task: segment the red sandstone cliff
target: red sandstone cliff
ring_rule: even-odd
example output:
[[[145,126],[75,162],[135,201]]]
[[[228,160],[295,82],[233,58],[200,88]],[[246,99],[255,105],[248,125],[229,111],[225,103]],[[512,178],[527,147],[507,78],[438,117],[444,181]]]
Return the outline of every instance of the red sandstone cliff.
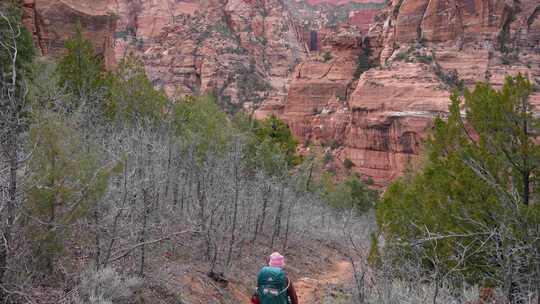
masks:
[[[449,90],[461,80],[470,87],[479,81],[487,81],[499,87],[506,75],[520,72],[528,75],[534,83],[540,84],[540,5],[537,0],[519,1],[473,0],[459,1],[425,0],[401,0],[390,2],[386,9],[377,17],[377,22],[372,26],[369,36],[374,56],[381,66],[364,73],[349,102],[354,117],[368,116],[368,122],[359,128],[359,136],[352,136],[359,144],[352,141],[346,147],[347,154],[358,167],[358,171],[369,176],[374,176],[382,186],[402,173],[408,161],[415,158],[419,151],[418,144],[426,135],[433,117],[443,114],[447,110]],[[385,139],[385,145],[374,147],[369,135]],[[540,94],[536,92],[531,99],[532,104],[540,104]]]
[[[377,66],[363,73],[357,82],[353,80],[351,69],[339,68],[340,62],[349,62],[343,67],[353,65],[359,52],[358,38],[351,38],[347,47],[352,53],[331,49],[334,58],[328,62],[319,62],[315,53],[299,66],[292,78],[287,100],[284,105],[266,104],[257,113],[261,116],[273,111],[289,122],[295,134],[303,140],[318,144],[337,143],[333,152],[338,166],[346,157],[354,163],[354,170],[366,178],[372,178],[378,186],[384,186],[404,172],[421,153],[421,144],[429,132],[434,117],[446,114],[451,90],[462,83],[469,87],[480,81],[487,81],[499,87],[506,75],[520,72],[528,75],[533,82],[540,84],[540,4],[534,0],[523,1],[481,0],[455,1],[429,0],[393,0],[376,16],[369,33],[363,40],[363,47],[371,49],[371,59]],[[540,104],[540,92],[531,97],[533,104]],[[332,71],[340,71],[337,78]]]
[[[506,74],[527,73],[532,81],[540,84],[540,7],[537,0],[392,0],[375,16],[367,34],[365,20],[371,12],[348,11],[352,2],[337,0],[313,0],[311,4],[300,1],[260,0],[161,1],[141,0],[24,0],[25,23],[32,31],[43,54],[56,56],[62,49],[63,41],[72,34],[76,23],[81,22],[85,34],[105,57],[108,64],[113,67],[129,50],[143,56],[146,69],[156,86],[164,88],[169,95],[214,92],[226,108],[256,108],[255,115],[261,118],[273,112],[286,120],[297,137],[304,143],[323,145],[333,154],[338,166],[348,157],[354,164],[353,169],[364,177],[372,177],[378,186],[384,186],[401,174],[421,154],[421,144],[429,132],[433,117],[446,114],[450,91],[462,81],[468,87],[479,81],[488,81],[498,87]],[[371,63],[377,65],[358,77],[357,64],[365,49],[369,49]],[[357,26],[347,25],[356,15],[366,15]],[[540,94],[536,93],[532,98],[533,103],[540,104]],[[343,8],[348,15],[341,21]],[[337,16],[339,22],[328,20]]]
[[[162,1],[140,0],[96,0],[92,1],[70,0],[24,0],[25,24],[30,28],[43,55],[57,56],[63,49],[63,42],[74,33],[75,25],[80,22],[84,34],[104,56],[108,65],[114,67],[127,52],[134,52],[142,56],[147,72],[157,87],[162,87],[170,96],[188,94],[215,93],[223,105],[228,109],[255,106],[265,99],[285,95],[288,77],[296,63],[302,60],[306,53],[305,45],[301,40],[296,26],[281,0],[254,0],[204,1],[192,0],[182,1],[166,0]]]

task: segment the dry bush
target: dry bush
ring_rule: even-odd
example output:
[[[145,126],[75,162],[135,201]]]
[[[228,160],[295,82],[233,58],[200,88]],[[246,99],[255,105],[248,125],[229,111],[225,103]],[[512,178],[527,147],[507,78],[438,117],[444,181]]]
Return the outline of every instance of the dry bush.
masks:
[[[75,303],[80,304],[97,304],[120,303],[132,303],[132,299],[136,290],[140,289],[142,285],[142,281],[140,279],[133,277],[125,277],[120,274],[112,267],[108,267],[96,271],[95,269],[89,269],[82,273],[80,285],[78,287],[78,294],[74,300]]]

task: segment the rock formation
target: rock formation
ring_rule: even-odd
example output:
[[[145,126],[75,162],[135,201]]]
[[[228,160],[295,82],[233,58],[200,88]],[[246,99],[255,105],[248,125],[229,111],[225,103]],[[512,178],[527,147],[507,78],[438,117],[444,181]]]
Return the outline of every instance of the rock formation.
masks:
[[[63,42],[73,35],[77,23],[81,24],[84,36],[92,41],[98,52],[102,53],[108,66],[113,67],[130,51],[142,57],[148,74],[157,87],[164,89],[171,96],[205,93],[214,93],[224,107],[232,111],[242,107],[255,106],[263,100],[285,95],[288,76],[296,63],[302,60],[306,51],[295,24],[280,0],[259,1],[241,0],[219,1],[197,1],[103,0],[90,1],[72,0],[24,0],[25,24],[33,33],[37,44],[43,55],[58,56],[63,50]]]
[[[108,66],[114,67],[127,52],[135,52],[143,58],[146,70],[156,87],[162,88],[171,96],[205,93],[214,93],[225,108],[232,111],[244,108],[261,118],[273,113],[286,120],[305,147],[312,145],[324,147],[332,155],[339,172],[343,172],[343,161],[348,158],[354,165],[352,169],[363,177],[373,179],[376,186],[383,187],[400,175],[418,159],[424,139],[428,136],[433,117],[446,115],[451,90],[474,86],[477,81],[487,81],[496,86],[501,86],[506,74],[526,73],[535,84],[540,84],[540,6],[537,0],[506,1],[498,0],[391,0],[380,10],[382,0],[299,0],[284,2],[280,0],[187,0],[183,1],[119,0],[21,0],[24,8],[24,23],[31,30],[42,55],[57,56],[62,52],[63,41],[73,34],[76,24],[80,23],[86,36],[103,55]],[[530,100],[536,105],[540,105],[540,93],[535,93]]]
[[[424,0],[393,0],[376,17],[367,36],[362,37],[362,49],[369,50],[371,62],[376,66],[364,72],[356,82],[350,70],[333,67],[340,62],[356,62],[355,56],[363,56],[358,45],[353,43],[346,47],[354,53],[332,51],[334,58],[327,63],[314,63],[317,54],[313,54],[299,66],[292,79],[287,100],[281,108],[275,103],[263,105],[258,112],[262,116],[274,111],[287,120],[296,135],[306,141],[328,147],[329,142],[337,165],[349,158],[354,165],[353,169],[363,177],[373,179],[376,186],[383,187],[400,175],[419,158],[423,140],[428,136],[434,116],[446,116],[451,90],[474,86],[477,81],[486,81],[497,87],[501,86],[506,75],[525,74],[536,84],[540,84],[540,4],[532,0],[516,2],[488,0],[452,1]],[[535,105],[540,105],[540,93],[534,93],[530,100]],[[340,69],[342,78],[332,79],[329,71]],[[327,51],[323,47],[318,56]]]

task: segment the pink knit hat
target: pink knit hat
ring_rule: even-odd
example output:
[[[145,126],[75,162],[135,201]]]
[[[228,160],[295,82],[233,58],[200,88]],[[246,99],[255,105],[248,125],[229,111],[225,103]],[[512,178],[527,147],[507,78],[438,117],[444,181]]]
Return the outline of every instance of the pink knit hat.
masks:
[[[269,266],[273,267],[277,267],[281,268],[285,266],[284,258],[279,252],[275,252],[270,255],[270,257]]]

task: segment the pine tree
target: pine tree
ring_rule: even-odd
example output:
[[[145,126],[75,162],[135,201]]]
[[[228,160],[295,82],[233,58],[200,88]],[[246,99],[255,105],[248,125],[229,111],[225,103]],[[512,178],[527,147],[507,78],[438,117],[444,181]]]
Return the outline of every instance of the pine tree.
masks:
[[[93,94],[103,86],[104,80],[104,69],[102,59],[96,54],[91,42],[83,37],[81,26],[77,24],[74,37],[65,42],[65,46],[67,53],[61,60],[58,65],[57,70],[59,77],[59,84],[65,87],[68,91],[74,95],[74,103],[71,108],[76,108],[79,104],[81,99]]]
[[[205,158],[207,153],[212,152],[222,153],[227,145],[231,138],[232,130],[231,124],[227,116],[219,107],[216,103],[214,97],[210,96],[196,97],[188,96],[174,104],[172,116],[174,130],[177,136],[187,143],[193,144],[196,148],[196,152],[200,160]]]
[[[150,124],[155,124],[165,119],[165,114],[167,103],[167,98],[164,93],[155,89],[152,83],[148,78],[145,72],[143,63],[136,57],[132,53],[122,60],[117,70],[111,78],[109,85],[109,96],[106,109],[106,114],[117,123],[131,125],[138,123]]]
[[[26,205],[31,215],[27,231],[29,237],[33,242],[34,254],[37,260],[38,268],[50,275],[54,270],[54,263],[56,259],[63,250],[64,240],[69,234],[71,225],[88,215],[93,205],[97,203],[106,191],[110,175],[117,169],[112,166],[100,166],[100,156],[97,152],[87,149],[81,149],[81,139],[73,124],[66,118],[57,113],[46,112],[38,115],[36,121],[30,129],[30,145],[35,148],[29,166],[30,167],[32,186],[29,190]]]
[[[515,286],[533,282],[540,276],[533,265],[539,262],[538,250],[540,243],[534,235],[539,235],[540,216],[538,198],[538,172],[540,164],[540,146],[537,142],[540,120],[535,116],[528,99],[534,88],[524,76],[507,77],[502,90],[498,91],[486,84],[478,84],[473,91],[465,91],[463,98],[453,94],[448,120],[436,119],[433,135],[428,144],[428,159],[423,169],[415,175],[408,176],[390,186],[377,210],[377,221],[388,239],[405,241],[423,248],[425,255],[423,261],[427,268],[435,267],[433,260],[441,261],[441,272],[459,272],[472,282],[482,282],[487,285],[499,285],[505,289],[509,300],[516,294]]]

